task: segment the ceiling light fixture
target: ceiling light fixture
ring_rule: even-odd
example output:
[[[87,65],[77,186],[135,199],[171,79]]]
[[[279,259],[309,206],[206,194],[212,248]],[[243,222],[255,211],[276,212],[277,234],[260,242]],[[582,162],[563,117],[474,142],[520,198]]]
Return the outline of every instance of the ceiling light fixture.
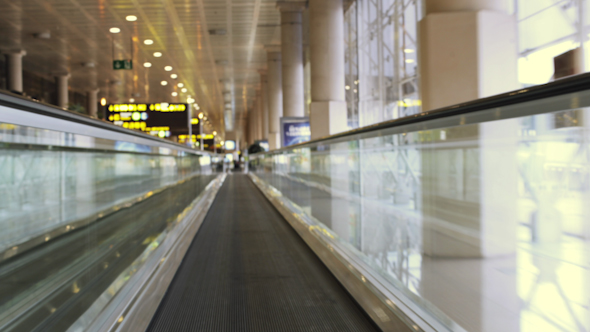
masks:
[[[178,94],[177,92],[172,92],[172,96],[176,97]]]
[[[142,65],[147,68],[148,68],[152,66],[153,65],[149,62],[146,62]]]
[[[132,22],[137,21],[137,16],[133,15],[128,15],[127,17],[126,15],[126,20]]]
[[[187,88],[182,88],[181,92],[182,91],[184,93],[188,92],[187,91]]]
[[[404,52],[407,53],[413,53],[416,52],[412,49],[404,49]]]
[[[106,98],[102,97],[104,98],[101,98],[100,102],[101,106],[106,106],[107,100],[106,102]]]
[[[176,74],[171,74],[171,76],[169,76],[173,79],[175,79],[179,76]]]
[[[109,29],[110,32],[115,34],[120,32],[121,30],[117,27],[113,27]]]
[[[154,52],[153,55],[155,57],[161,57],[162,55],[162,53],[160,52]]]
[[[164,67],[165,71],[172,71],[173,69],[174,68],[170,66],[166,66]]]
[[[178,86],[180,88],[181,88],[185,85],[182,83],[178,83],[177,87]]]
[[[203,113],[202,112],[198,114],[198,118],[200,119],[203,119]]]
[[[408,63],[413,63],[416,61],[412,59],[406,59],[405,62]]]
[[[155,42],[154,41],[150,39],[146,39],[145,41],[144,39],[144,44],[147,45],[151,45]]]
[[[135,101],[135,99],[134,98],[130,98],[129,101],[130,103],[134,103]]]
[[[166,81],[161,81],[161,85],[164,86],[165,86],[169,83]]]

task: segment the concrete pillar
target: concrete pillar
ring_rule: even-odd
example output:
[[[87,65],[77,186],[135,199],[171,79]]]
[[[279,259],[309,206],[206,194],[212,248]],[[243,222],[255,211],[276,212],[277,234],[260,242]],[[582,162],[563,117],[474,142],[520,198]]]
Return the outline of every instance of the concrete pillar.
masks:
[[[426,0],[426,15],[419,23],[419,57],[422,104],[425,111],[496,94],[519,88],[517,76],[516,22],[514,17],[507,14],[507,7],[504,0]]]
[[[269,118],[268,95],[268,87],[267,70],[260,70],[261,90],[262,114],[262,122],[263,126],[262,131],[262,140],[268,140],[269,128]]]
[[[304,100],[304,72],[303,61],[302,38],[302,12],[305,8],[306,2],[297,2],[279,1],[277,7],[281,13],[281,42],[282,64],[283,113],[284,117],[303,117],[305,109]]]
[[[279,46],[266,46],[267,53],[268,89],[269,126],[269,136],[268,134],[269,149],[273,150],[281,147],[280,140],[280,119],[283,115],[283,104],[282,81],[282,75],[281,54]]]
[[[88,103],[87,107],[87,111],[88,115],[94,118],[98,118],[97,112],[98,104],[98,95],[99,89],[92,89],[94,90],[87,91],[87,103]]]
[[[311,73],[311,96],[312,100],[310,117],[311,133],[311,139],[323,137],[347,130],[347,110],[345,96],[344,36],[343,9],[342,0],[309,0],[310,28],[310,51]]]
[[[70,75],[71,74],[62,74],[56,76],[57,94],[57,106],[61,107],[62,108],[67,109],[69,102],[68,97],[68,82]]]
[[[23,92],[23,82],[22,61],[22,57],[26,55],[26,50],[17,50],[15,51],[10,51],[5,53],[7,64],[7,89],[14,92],[21,93]]]
[[[261,91],[259,86],[256,90],[256,95],[254,105],[254,121],[256,125],[255,127],[256,129],[255,136],[256,140],[262,140],[263,124],[261,120],[262,118],[262,112]]]

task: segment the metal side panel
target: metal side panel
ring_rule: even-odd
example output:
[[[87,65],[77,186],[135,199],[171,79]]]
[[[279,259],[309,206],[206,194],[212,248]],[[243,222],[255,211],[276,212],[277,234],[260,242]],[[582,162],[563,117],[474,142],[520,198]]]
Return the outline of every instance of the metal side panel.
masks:
[[[258,178],[255,174],[249,173],[251,179],[266,197],[297,232],[359,304],[383,331],[446,331],[445,327],[394,289],[380,276],[359,259],[348,253],[341,243],[334,239],[335,235],[319,223],[311,219],[278,191]]]
[[[145,331],[167,290],[187,250],[200,227],[227,175],[221,174],[211,182],[202,194],[187,209],[178,224],[149,256],[146,262],[142,264],[140,268],[136,270],[131,265],[129,274],[120,276],[122,278],[130,278],[111,301],[90,324],[84,324],[84,317],[81,317],[79,324],[74,324],[67,332],[88,331],[126,331],[141,332]],[[116,280],[111,287],[117,288]],[[104,294],[107,298],[110,288]]]

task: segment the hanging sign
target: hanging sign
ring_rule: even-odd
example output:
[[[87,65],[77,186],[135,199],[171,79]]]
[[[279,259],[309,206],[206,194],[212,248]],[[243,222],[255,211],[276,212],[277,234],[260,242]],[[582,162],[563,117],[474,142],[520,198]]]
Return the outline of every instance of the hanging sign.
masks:
[[[133,69],[132,60],[130,59],[126,59],[122,60],[113,60],[113,69],[116,70],[129,70]]]

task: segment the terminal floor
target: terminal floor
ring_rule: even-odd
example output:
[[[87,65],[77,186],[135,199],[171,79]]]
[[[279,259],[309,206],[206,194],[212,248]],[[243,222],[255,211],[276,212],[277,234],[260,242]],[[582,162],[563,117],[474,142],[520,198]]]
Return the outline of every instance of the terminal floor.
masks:
[[[378,330],[366,315],[306,244],[258,190],[247,176],[241,173],[228,176],[200,229],[153,319],[147,331],[374,331]]]

